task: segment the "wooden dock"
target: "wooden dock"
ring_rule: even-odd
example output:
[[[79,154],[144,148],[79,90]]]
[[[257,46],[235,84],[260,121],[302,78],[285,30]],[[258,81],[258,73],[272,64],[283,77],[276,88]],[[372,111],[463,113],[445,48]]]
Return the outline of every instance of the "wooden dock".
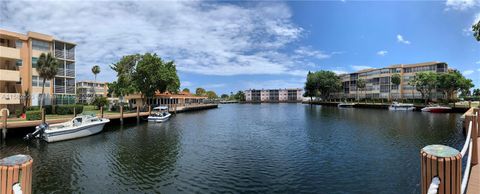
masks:
[[[24,120],[9,121],[2,118],[2,122],[0,122],[0,136],[6,137],[6,131],[14,129],[25,128],[32,128],[41,124],[43,120],[34,120],[30,121]],[[120,122],[123,122],[123,119],[135,118],[140,119],[140,117],[144,117],[148,116],[151,112],[141,112],[138,108],[136,112],[123,112],[114,113],[108,112],[104,113],[102,118],[107,118],[113,121],[116,120],[120,120]],[[218,104],[192,104],[184,106],[169,106],[169,112],[174,114],[179,113],[186,112],[203,110],[207,109],[218,108]],[[46,122],[50,124],[54,124],[59,123],[70,121],[75,115],[65,115],[64,117],[58,118],[54,118],[50,119],[46,118]],[[95,114],[99,117],[102,117],[102,113]]]

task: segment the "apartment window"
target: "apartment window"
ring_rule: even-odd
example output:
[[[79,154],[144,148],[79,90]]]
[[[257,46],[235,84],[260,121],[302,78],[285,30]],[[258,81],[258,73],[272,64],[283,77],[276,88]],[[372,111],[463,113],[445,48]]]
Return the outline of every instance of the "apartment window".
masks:
[[[49,43],[45,41],[36,40],[32,40],[32,49],[34,50],[45,51],[49,51],[50,49]]]
[[[38,86],[38,76],[32,76],[32,86]]]
[[[32,86],[35,87],[42,87],[43,82],[43,78],[42,78],[38,76],[32,76]],[[45,80],[45,87],[50,87],[50,80]]]
[[[38,67],[37,63],[38,59],[37,57],[32,57],[32,61],[31,59],[32,63],[32,68],[37,68]]]
[[[23,61],[21,60],[16,60],[16,66],[22,66]]]
[[[20,40],[16,40],[15,43],[16,44],[15,47],[18,48],[22,48],[23,44],[24,43]]]

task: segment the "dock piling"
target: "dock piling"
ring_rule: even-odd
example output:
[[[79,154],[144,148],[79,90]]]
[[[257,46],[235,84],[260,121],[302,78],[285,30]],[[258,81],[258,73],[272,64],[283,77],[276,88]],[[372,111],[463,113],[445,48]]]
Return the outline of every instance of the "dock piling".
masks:
[[[33,160],[30,156],[26,155],[14,155],[0,160],[0,193],[9,193],[7,194],[16,193],[19,191],[24,194],[31,194],[32,186],[32,166]]]
[[[453,148],[447,146],[441,145],[430,145],[423,148],[420,153],[421,161],[421,188],[422,194],[427,194],[429,188],[431,184],[434,177],[439,177],[440,183],[438,186],[438,193],[443,193],[447,194],[456,193],[460,193],[461,187],[462,158],[461,153],[457,150]]]
[[[470,148],[472,149],[471,164],[474,165],[478,164],[478,159],[479,161],[478,154],[478,141],[479,131],[479,127],[478,125],[480,121],[480,117],[478,116],[465,116],[468,117],[472,117],[472,126],[471,137],[473,137],[472,140],[471,138],[473,146]],[[474,115],[475,113],[480,115],[480,111],[478,108],[474,108]]]
[[[45,123],[46,122],[45,115],[45,108],[42,108],[41,111],[42,123]]]
[[[7,122],[8,114],[7,110],[3,110],[2,113],[2,119],[3,123],[2,132],[1,136],[2,135],[1,139],[4,140],[6,139],[7,129]]]
[[[103,106],[101,106],[100,109],[101,114],[101,118],[105,117],[104,116],[104,113]]]
[[[148,112],[150,116],[151,113],[151,105],[148,106]]]
[[[73,117],[77,116],[76,115],[76,107],[74,105],[73,110]]]
[[[137,124],[140,120],[140,108],[138,104],[136,108],[137,108],[137,113],[136,111],[137,115],[137,117],[136,115],[137,119]]]
[[[124,105],[120,106],[120,122],[123,126],[123,106]]]

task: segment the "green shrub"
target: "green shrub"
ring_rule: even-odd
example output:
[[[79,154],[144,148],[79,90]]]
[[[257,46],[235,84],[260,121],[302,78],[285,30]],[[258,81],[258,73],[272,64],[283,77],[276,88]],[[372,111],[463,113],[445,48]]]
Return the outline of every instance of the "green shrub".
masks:
[[[15,115],[18,119],[22,114],[24,112],[20,109],[16,109],[15,111]]]
[[[42,107],[45,108],[45,114],[54,114],[53,110],[53,106],[51,105],[46,105]],[[40,107],[38,106],[30,106],[32,107],[28,107],[27,106],[26,111],[40,111]]]
[[[73,114],[74,112],[74,107],[75,109],[76,114],[79,114],[83,112],[83,105],[59,105],[55,107],[56,110],[56,114],[60,115],[64,115]]]
[[[41,112],[39,111],[26,111],[26,119],[29,120],[39,120],[43,119],[41,117]]]

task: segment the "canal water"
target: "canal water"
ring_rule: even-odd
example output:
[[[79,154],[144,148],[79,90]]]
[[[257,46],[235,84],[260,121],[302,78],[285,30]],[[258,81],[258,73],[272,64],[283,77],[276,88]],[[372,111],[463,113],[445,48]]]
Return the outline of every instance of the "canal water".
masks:
[[[462,132],[460,114],[436,114],[417,112],[391,112],[387,110],[365,109],[346,109],[298,104],[228,104],[215,109],[179,114],[163,124],[127,122],[123,127],[113,124],[107,125],[104,132],[90,137],[55,143],[35,142],[27,143],[18,138],[10,138],[0,148],[0,158],[16,154],[29,154],[34,158],[33,185],[35,193],[402,193],[419,193],[420,166],[418,153],[422,147],[431,144],[444,144],[460,149],[464,140]]]

